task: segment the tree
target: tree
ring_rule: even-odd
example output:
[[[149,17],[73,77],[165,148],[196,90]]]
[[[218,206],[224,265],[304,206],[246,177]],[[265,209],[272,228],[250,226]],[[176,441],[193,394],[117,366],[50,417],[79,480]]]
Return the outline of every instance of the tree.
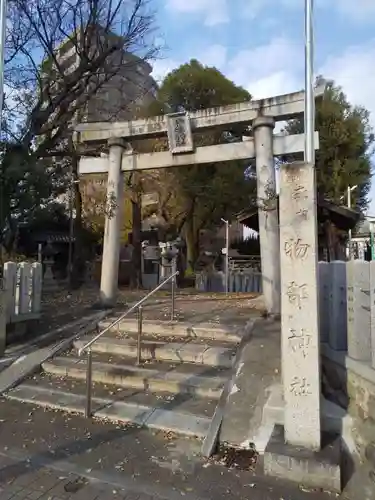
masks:
[[[103,241],[105,221],[106,203],[106,195],[107,175],[86,175],[81,182],[83,221],[84,226],[90,229],[93,233],[97,235],[99,242]],[[131,205],[131,201],[127,195],[124,200],[122,215],[121,242],[128,241],[128,236],[132,229],[131,224],[132,220]]]
[[[357,189],[352,192],[352,205],[362,211],[366,209],[368,204],[368,195],[371,184],[371,157],[373,152],[374,136],[369,120],[369,112],[362,107],[351,105],[342,89],[331,81],[327,83],[323,99],[317,100],[316,113],[316,128],[319,132],[320,140],[320,146],[316,154],[317,187],[318,193],[330,199],[338,204],[347,204],[346,192],[348,186],[358,185]],[[304,126],[302,118],[290,122],[286,127],[287,133],[303,133]],[[323,83],[323,77],[318,77],[317,84]]]
[[[183,231],[186,240],[189,266],[193,267],[198,257],[200,230],[211,228],[219,223],[222,217],[231,218],[237,212],[254,201],[255,185],[253,181],[246,181],[244,174],[246,163],[242,161],[234,161],[230,163],[218,163],[207,165],[194,165],[169,171],[168,191],[164,211],[169,204],[169,214],[177,227]],[[172,71],[162,82],[158,95],[159,103],[162,109],[172,111],[182,110],[193,111],[210,107],[233,104],[250,100],[250,94],[244,89],[234,84],[215,68],[204,66],[195,59]],[[242,140],[243,127],[236,127],[223,131],[218,131],[194,134],[194,146],[202,146],[227,142],[229,137],[232,140]],[[173,186],[175,193],[171,190],[169,186]]]
[[[61,168],[51,167],[51,159],[35,161],[32,170],[24,156],[22,149],[15,144],[3,143],[0,158],[1,163],[0,176],[0,248],[1,244],[8,254],[12,254],[18,227],[21,223],[28,222],[33,213],[41,206],[46,206],[59,195],[63,193],[66,188]]]
[[[3,154],[1,176],[3,192],[1,197],[5,215],[0,219],[2,235],[4,230],[5,221],[13,216],[12,199],[16,199],[20,190],[27,191],[32,179],[42,175],[44,165],[46,175],[45,182],[51,181],[49,198],[54,197],[54,177],[58,178],[58,188],[65,190],[77,177],[78,153],[75,149],[72,136],[74,125],[90,110],[101,111],[102,104],[105,112],[104,120],[116,119],[119,113],[130,115],[142,95],[149,91],[134,80],[131,86],[127,85],[126,89],[130,96],[126,109],[109,109],[108,102],[105,97],[109,85],[120,71],[124,76],[133,74],[139,64],[151,60],[157,50],[153,40],[153,16],[147,0],[39,0],[35,3],[27,0],[13,0],[9,5],[9,21],[6,39],[5,84],[7,95],[4,108],[3,139],[7,144]],[[75,195],[76,233],[81,225],[82,199],[78,182],[74,185]]]

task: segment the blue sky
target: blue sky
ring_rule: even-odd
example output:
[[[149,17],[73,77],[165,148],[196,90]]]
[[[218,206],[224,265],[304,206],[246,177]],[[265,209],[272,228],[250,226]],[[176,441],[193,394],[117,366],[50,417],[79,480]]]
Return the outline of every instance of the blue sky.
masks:
[[[157,23],[160,29],[159,40],[164,47],[161,57],[154,63],[154,76],[161,79],[167,72],[192,58],[196,58],[205,64],[215,66],[235,82],[247,88],[255,99],[303,89],[304,53],[304,0],[155,0],[157,8]],[[342,86],[352,103],[363,105],[372,113],[372,122],[375,127],[375,0],[315,0],[315,73],[333,79]],[[375,182],[371,194],[370,214],[375,214]]]

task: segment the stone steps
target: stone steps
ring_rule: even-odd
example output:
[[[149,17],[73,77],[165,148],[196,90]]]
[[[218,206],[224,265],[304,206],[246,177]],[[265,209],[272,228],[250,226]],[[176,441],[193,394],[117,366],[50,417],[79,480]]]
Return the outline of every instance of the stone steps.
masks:
[[[129,321],[120,323],[121,328],[108,331],[92,345],[92,400],[93,416],[123,422],[130,422],[149,427],[204,438],[230,372],[236,352],[238,342],[242,335],[240,330],[219,327],[217,331],[210,325],[201,325],[195,330],[186,324],[178,325],[167,322],[155,322],[154,328],[150,321],[145,321],[142,338],[141,366],[136,366],[137,348],[137,323]],[[79,358],[77,353],[95,335],[91,333],[74,341],[72,350],[63,355],[45,361],[42,366],[44,372],[34,376],[8,393],[9,398],[50,408],[73,412],[84,413],[86,401],[86,376],[87,360],[85,352]]]
[[[155,340],[143,339],[142,344],[141,355],[142,361],[150,361],[154,360],[169,361],[180,363],[189,363],[226,368],[231,368],[235,352],[235,348],[231,347],[213,346],[208,343],[184,342],[170,342]],[[137,357],[137,342],[135,338],[124,338],[120,339],[107,336],[103,336],[92,345],[92,351],[98,353],[104,353],[133,358]],[[91,337],[80,340],[74,341],[74,346],[78,351],[89,341]]]
[[[129,423],[174,433],[199,437],[205,437],[211,421],[211,416],[197,415],[191,412],[179,411],[179,408],[168,409],[158,406],[146,405],[123,401],[112,398],[104,398],[94,396],[92,400],[93,417],[118,422]],[[62,390],[41,385],[39,380],[37,384],[21,384],[7,394],[8,399],[19,401],[51,409],[74,413],[84,414],[86,401],[85,393],[78,390]]]
[[[179,371],[175,368],[165,367],[158,369],[147,366],[135,366],[131,364],[121,364],[121,358],[117,363],[93,360],[92,369],[92,381],[119,387],[150,391],[154,393],[165,392],[176,394],[188,394],[215,399],[220,397],[226,378],[219,375],[207,376],[200,374]],[[81,380],[86,380],[87,364],[85,359],[74,357],[58,357],[43,363],[42,367],[46,373],[62,377],[68,377]]]
[[[169,337],[189,339],[204,339],[237,344],[241,341],[243,330],[241,326],[230,326],[216,325],[213,323],[197,323],[197,324],[182,322],[174,322],[143,320],[142,331],[144,335],[154,335],[160,337]],[[125,318],[116,325],[108,330],[109,332],[116,333],[124,333],[132,335],[136,335],[138,331],[138,323],[136,319],[129,318]],[[116,319],[116,315],[100,322],[100,329],[102,330],[110,325]]]

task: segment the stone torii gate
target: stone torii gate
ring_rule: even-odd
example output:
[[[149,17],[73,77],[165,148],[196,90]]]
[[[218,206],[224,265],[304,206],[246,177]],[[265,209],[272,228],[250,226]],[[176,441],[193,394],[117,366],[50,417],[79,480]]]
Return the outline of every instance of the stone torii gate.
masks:
[[[294,118],[304,112],[304,91],[260,100],[202,110],[191,113],[178,113],[139,120],[124,122],[113,122],[81,123],[75,128],[75,143],[108,144],[109,153],[107,157],[81,157],[79,164],[79,174],[108,173],[107,194],[107,205],[105,227],[100,292],[102,306],[112,306],[116,300],[120,243],[121,210],[123,195],[123,172],[161,168],[180,167],[196,164],[206,164],[218,161],[222,162],[256,158],[257,192],[262,270],[262,285],[267,311],[272,314],[280,314],[280,265],[279,222],[277,205],[272,198],[276,191],[274,157],[304,152],[304,135],[274,135],[273,131],[276,121],[283,121]],[[192,132],[210,129],[226,129],[237,124],[252,126],[253,138],[247,138],[241,142],[194,148]],[[169,151],[143,154],[132,153],[131,140],[136,139],[158,137],[168,135]],[[322,96],[324,87],[315,89],[315,97]],[[318,149],[318,134],[315,132],[315,148]]]

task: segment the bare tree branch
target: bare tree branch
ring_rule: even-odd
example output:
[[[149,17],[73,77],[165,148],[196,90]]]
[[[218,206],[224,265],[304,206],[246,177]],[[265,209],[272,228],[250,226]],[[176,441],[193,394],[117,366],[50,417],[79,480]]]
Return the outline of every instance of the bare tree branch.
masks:
[[[106,88],[116,76],[121,75],[125,83],[133,84],[133,94],[128,103],[119,106],[116,115],[129,109],[150,90],[150,84],[141,85],[134,76],[139,65],[148,62],[156,55],[157,49],[153,41],[153,14],[150,10],[148,0],[51,0],[32,1],[28,0],[13,0],[12,4],[20,33],[16,38],[8,38],[6,76],[6,83],[11,89],[28,91],[34,95],[34,104],[26,117],[19,117],[22,133],[19,139],[25,149],[35,157],[45,156],[61,142],[71,128],[72,120],[93,100],[102,98],[99,91]],[[103,119],[112,119],[109,115]],[[38,136],[38,141],[33,143]]]

